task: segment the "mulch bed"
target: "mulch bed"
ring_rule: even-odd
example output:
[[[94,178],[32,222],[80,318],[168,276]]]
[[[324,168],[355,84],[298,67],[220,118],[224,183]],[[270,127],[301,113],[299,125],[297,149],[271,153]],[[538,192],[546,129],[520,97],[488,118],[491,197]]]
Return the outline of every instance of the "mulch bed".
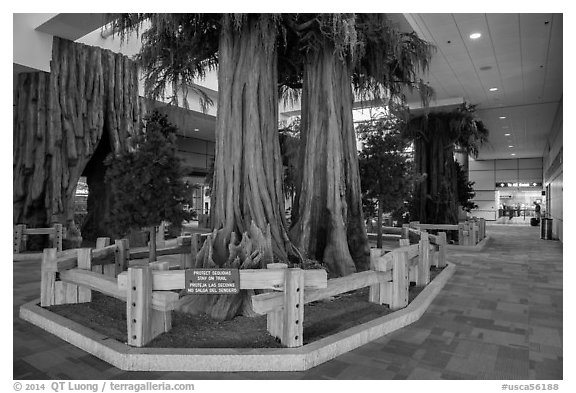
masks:
[[[229,321],[217,322],[204,315],[193,315],[172,311],[172,331],[160,335],[146,346],[148,347],[163,348],[170,347],[177,348],[280,348],[284,347],[277,339],[269,335],[266,328],[266,315],[251,318],[239,316]],[[369,288],[363,288],[327,299],[306,304],[304,312],[304,345],[388,314],[392,312],[387,306],[372,304],[367,301]],[[48,307],[50,311],[74,321],[121,342],[127,342],[126,311],[126,303],[93,291],[92,302]],[[410,286],[409,303],[422,291],[423,287]],[[443,269],[431,267],[431,279],[435,278]]]

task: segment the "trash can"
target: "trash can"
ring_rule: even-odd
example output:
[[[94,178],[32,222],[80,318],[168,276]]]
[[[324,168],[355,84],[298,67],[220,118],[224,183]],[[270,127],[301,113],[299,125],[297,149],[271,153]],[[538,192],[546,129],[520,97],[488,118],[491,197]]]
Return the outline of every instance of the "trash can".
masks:
[[[542,218],[541,221],[541,239],[548,240],[552,240],[552,221],[554,221],[550,218]]]

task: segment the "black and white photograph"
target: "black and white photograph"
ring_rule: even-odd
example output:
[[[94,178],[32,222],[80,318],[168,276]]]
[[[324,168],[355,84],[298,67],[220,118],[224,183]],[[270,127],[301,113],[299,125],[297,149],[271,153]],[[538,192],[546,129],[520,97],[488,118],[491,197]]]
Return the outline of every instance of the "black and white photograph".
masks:
[[[482,392],[516,390],[567,391],[570,372],[564,365],[565,338],[564,287],[573,275],[563,273],[564,238],[570,239],[570,220],[564,226],[564,177],[563,164],[564,10],[554,2],[535,11],[521,6],[460,11],[461,7],[406,7],[411,13],[388,12],[384,3],[367,12],[368,4],[348,5],[342,9],[326,4],[277,12],[268,5],[219,7],[219,12],[181,3],[177,13],[115,13],[71,12],[12,12],[13,42],[13,273],[4,286],[13,299],[12,378],[6,391],[218,391],[323,390],[344,391],[363,389],[422,391],[432,379],[435,389]],[[162,4],[130,4],[110,10],[162,10]],[[45,4],[37,10],[67,10]],[[326,385],[305,385],[310,380],[326,381]]]

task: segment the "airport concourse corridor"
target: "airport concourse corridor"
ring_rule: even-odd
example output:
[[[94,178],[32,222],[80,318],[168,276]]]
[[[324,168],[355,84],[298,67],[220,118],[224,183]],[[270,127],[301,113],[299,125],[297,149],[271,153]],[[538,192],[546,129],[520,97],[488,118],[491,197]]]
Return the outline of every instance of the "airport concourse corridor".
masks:
[[[562,379],[563,353],[562,242],[540,240],[538,227],[504,225],[489,225],[486,233],[493,239],[484,252],[468,253],[449,251],[448,261],[457,264],[457,271],[418,322],[305,372],[241,373],[128,372],[117,369],[36,327],[18,318],[18,306],[39,297],[40,283],[40,268],[38,263],[22,262],[14,263],[14,310],[13,335],[14,379],[524,379]]]

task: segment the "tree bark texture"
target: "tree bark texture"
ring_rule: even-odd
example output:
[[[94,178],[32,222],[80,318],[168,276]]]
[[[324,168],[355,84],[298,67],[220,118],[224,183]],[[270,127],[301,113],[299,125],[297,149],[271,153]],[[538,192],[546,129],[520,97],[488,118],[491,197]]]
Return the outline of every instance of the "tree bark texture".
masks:
[[[439,135],[429,138],[421,137],[414,142],[415,149],[414,154],[417,174],[426,174],[425,180],[416,184],[414,209],[411,219],[430,224],[457,224],[458,220],[457,177],[454,161],[454,144]]]
[[[126,57],[103,49],[79,44],[54,36],[52,53],[51,72],[21,73],[18,77],[18,84],[15,94],[13,162],[13,222],[26,224],[32,227],[48,226],[57,222],[70,226],[74,218],[74,198],[77,182],[101,140],[103,133],[107,132],[111,142],[111,151],[118,152],[126,147],[130,136],[138,132],[139,122],[137,66]]]
[[[219,90],[215,154],[214,181],[210,222],[214,231],[197,256],[196,267],[211,268],[219,267],[236,268],[264,268],[276,258],[286,263],[289,256],[296,258],[299,254],[288,238],[282,187],[282,164],[278,133],[278,114],[276,29],[269,15],[249,15],[238,28],[228,15],[224,15],[219,46],[219,68],[218,72]],[[239,314],[253,316],[250,297],[255,292],[243,290],[238,295],[189,295],[182,303],[180,310],[191,313],[205,312],[216,320],[230,319]]]
[[[308,54],[305,65],[302,101],[301,145],[299,158],[301,178],[298,182],[293,210],[295,214],[290,234],[294,243],[307,257],[323,261],[334,276],[343,276],[369,268],[369,246],[362,215],[360,180],[355,133],[352,116],[353,95],[351,85],[351,72],[349,64],[335,55],[333,46],[326,46]]]
[[[218,72],[219,90],[215,153],[214,184],[212,195],[211,222],[212,228],[218,230],[218,235],[214,242],[215,262],[221,265],[227,258],[227,246],[233,233],[240,236],[248,230],[253,222],[262,232],[270,225],[273,253],[280,260],[287,261],[289,255],[297,254],[288,237],[282,189],[282,164],[278,134],[278,115],[276,29],[269,15],[249,16],[240,28],[236,28],[227,14],[224,18],[219,47],[219,68]]]
[[[216,268],[221,267],[237,269],[251,269],[262,268],[272,261],[272,242],[269,224],[263,233],[253,221],[247,231],[238,237],[233,231],[227,249],[227,257],[225,261],[217,261],[215,243],[222,230],[215,230],[204,243],[196,258],[195,263],[195,268]],[[213,319],[220,321],[231,319],[238,315],[253,317],[258,315],[252,310],[251,296],[255,294],[255,290],[241,290],[239,294],[231,295],[185,295],[179,302],[179,311],[194,314],[205,313]]]

